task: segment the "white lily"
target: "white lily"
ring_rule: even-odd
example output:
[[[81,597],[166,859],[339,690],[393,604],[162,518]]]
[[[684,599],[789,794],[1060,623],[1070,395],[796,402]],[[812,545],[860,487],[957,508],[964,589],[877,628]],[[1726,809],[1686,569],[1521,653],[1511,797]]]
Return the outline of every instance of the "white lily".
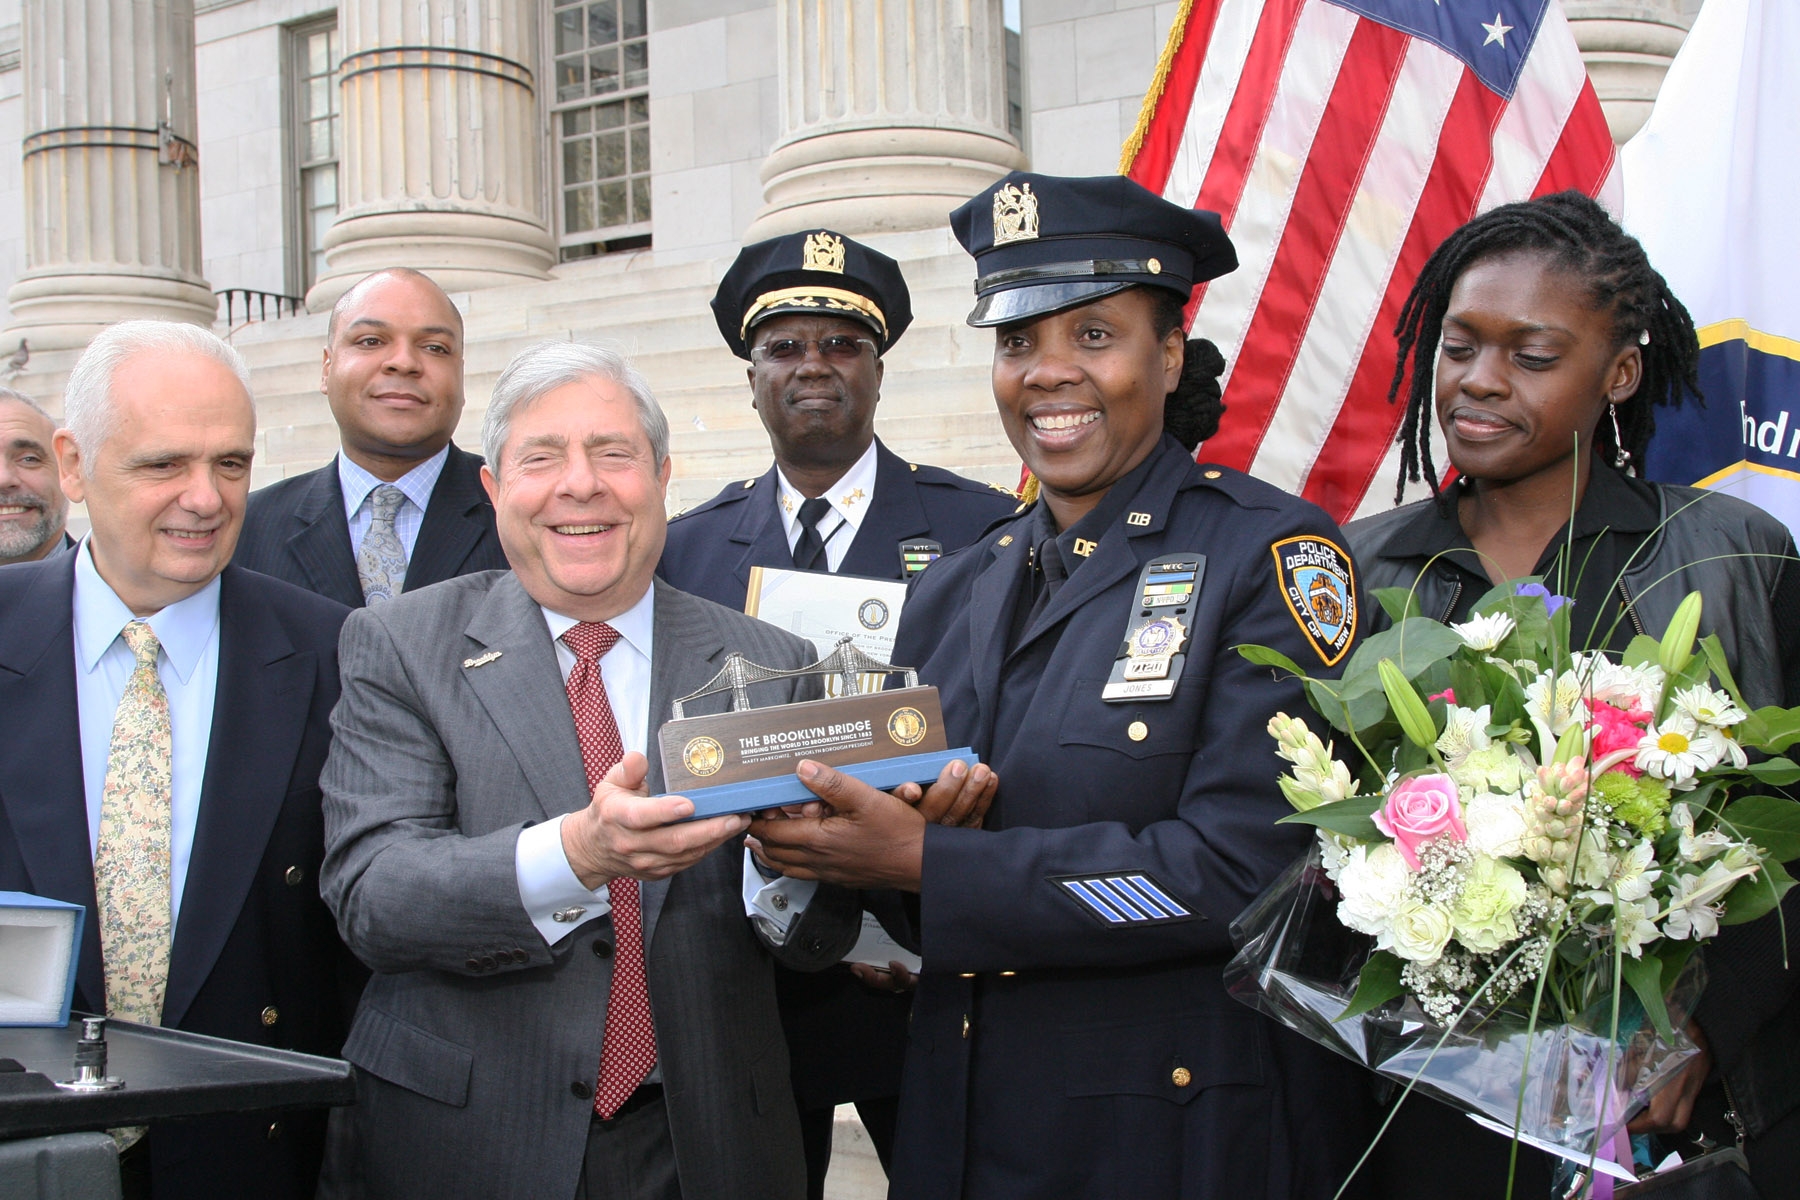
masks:
[[[1679,854],[1682,860],[1692,863],[1700,863],[1717,855],[1734,844],[1724,832],[1715,828],[1700,834],[1695,834],[1695,817],[1689,805],[1678,802],[1672,806],[1669,819],[1679,834]]]
[[[1491,723],[1491,705],[1484,705],[1474,710],[1450,703],[1446,708],[1446,726],[1435,744],[1450,768],[1456,767],[1472,752],[1488,748],[1493,742],[1486,730]]]

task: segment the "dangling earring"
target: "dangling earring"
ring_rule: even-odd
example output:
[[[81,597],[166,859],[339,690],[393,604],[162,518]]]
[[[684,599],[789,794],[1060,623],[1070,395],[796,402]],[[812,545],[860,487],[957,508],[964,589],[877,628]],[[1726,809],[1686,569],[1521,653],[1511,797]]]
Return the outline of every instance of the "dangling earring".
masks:
[[[1631,472],[1632,456],[1624,446],[1617,415],[1617,408],[1616,403],[1609,403],[1608,410],[1611,420],[1615,438],[1615,453],[1613,465],[1620,471]]]

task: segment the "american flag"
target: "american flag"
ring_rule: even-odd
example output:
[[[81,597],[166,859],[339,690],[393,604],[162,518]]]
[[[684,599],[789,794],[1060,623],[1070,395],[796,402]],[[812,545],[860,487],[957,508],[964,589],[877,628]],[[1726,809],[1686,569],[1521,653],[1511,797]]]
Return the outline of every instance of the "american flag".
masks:
[[[1192,330],[1217,342],[1227,361],[1224,423],[1198,457],[1238,467],[1318,503],[1340,521],[1390,507],[1399,459],[1395,439],[1404,404],[1386,399],[1395,364],[1395,324],[1409,288],[1432,249],[1459,225],[1494,205],[1572,187],[1597,196],[1615,212],[1620,208],[1614,144],[1566,19],[1557,0],[1185,0],[1120,169],[1173,202],[1220,212],[1239,254],[1240,269],[1197,290],[1190,311]]]

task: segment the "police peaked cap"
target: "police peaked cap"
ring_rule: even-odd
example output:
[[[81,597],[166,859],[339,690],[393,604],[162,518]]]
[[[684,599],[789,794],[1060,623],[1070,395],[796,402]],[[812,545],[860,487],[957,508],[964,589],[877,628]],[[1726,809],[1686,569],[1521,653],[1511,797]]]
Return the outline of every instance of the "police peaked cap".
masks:
[[[763,319],[783,312],[844,318],[862,323],[877,335],[879,351],[884,352],[898,340],[912,320],[909,291],[896,261],[854,240],[827,230],[810,230],[747,245],[724,276],[711,304],[719,330],[736,356],[749,359],[748,334]]]
[[[995,326],[1050,314],[1135,286],[1162,287],[1187,302],[1195,284],[1229,273],[1238,266],[1235,251],[1216,213],[1172,204],[1123,175],[1072,179],[1014,171],[949,214],[955,236],[977,261],[976,304],[966,321],[974,327]]]

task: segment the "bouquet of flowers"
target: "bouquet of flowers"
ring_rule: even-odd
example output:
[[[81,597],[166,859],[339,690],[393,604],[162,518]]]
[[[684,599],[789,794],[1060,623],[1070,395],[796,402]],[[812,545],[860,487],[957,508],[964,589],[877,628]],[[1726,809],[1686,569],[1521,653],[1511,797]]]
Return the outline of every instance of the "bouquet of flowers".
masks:
[[[1766,915],[1793,881],[1780,864],[1800,856],[1800,803],[1770,791],[1800,780],[1800,767],[1779,753],[1800,738],[1800,709],[1748,708],[1715,637],[1696,640],[1702,598],[1688,595],[1661,640],[1638,636],[1619,659],[1569,648],[1569,606],[1535,580],[1491,591],[1468,622],[1450,627],[1416,615],[1404,588],[1376,593],[1395,625],[1363,642],[1339,680],[1313,678],[1267,647],[1240,647],[1247,659],[1305,678],[1309,700],[1347,744],[1321,740],[1304,720],[1278,713],[1268,726],[1290,768],[1279,781],[1298,821],[1317,827],[1316,849],[1238,919],[1240,951],[1229,972],[1234,994],[1318,1041],[1573,1159],[1588,1160],[1648,1095],[1697,1051],[1680,1031],[1703,980],[1695,949],[1723,925]]]

